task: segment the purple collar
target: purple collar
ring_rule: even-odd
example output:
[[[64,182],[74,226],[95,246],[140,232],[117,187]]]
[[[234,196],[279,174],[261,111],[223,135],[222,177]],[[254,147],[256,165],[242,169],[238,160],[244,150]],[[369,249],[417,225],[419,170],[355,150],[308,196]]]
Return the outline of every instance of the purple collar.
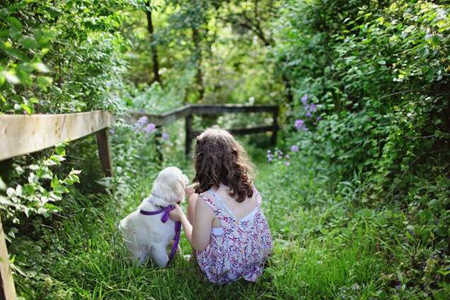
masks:
[[[169,212],[176,208],[173,204],[155,211],[149,211],[141,209],[140,213],[144,215],[157,215],[162,213],[161,222],[166,223],[169,218]],[[169,255],[169,260],[168,264],[172,260],[177,250],[179,242],[181,230],[181,222],[177,221],[176,223],[175,221],[175,232],[174,243],[171,249],[171,251]]]

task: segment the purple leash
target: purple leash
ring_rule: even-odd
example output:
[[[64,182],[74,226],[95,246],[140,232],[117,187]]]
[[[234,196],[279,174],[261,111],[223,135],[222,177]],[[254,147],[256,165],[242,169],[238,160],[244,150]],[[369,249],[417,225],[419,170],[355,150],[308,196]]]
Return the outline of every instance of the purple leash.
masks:
[[[170,205],[166,207],[159,210],[153,211],[140,210],[140,213],[144,215],[155,215],[163,213],[161,220],[165,224],[169,218],[169,212],[176,208],[175,207],[174,205]],[[175,232],[174,243],[171,249],[171,251],[169,255],[169,260],[168,264],[172,260],[177,250],[179,242],[181,230],[181,222],[177,221],[175,223]]]

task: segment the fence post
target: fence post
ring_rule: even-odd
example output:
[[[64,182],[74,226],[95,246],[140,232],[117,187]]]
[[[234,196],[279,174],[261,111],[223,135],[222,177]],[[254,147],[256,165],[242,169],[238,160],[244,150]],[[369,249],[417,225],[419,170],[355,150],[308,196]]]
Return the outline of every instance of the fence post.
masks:
[[[273,121],[273,132],[271,138],[271,143],[274,147],[276,145],[277,141],[278,122],[277,119],[278,119],[279,107],[278,105],[273,111],[272,113]]]
[[[158,129],[155,134],[155,146],[156,148],[157,158],[160,164],[163,163],[164,159],[163,153],[161,147],[162,149],[161,137],[162,139],[162,127],[158,126],[156,128]]]
[[[191,148],[192,140],[192,114],[188,114],[185,118],[185,155],[188,156],[190,152]]]
[[[0,289],[0,300],[16,300],[16,293],[12,275],[9,263],[9,259],[7,251],[6,243],[3,230],[2,224],[0,218],[0,284],[1,282]]]
[[[101,162],[102,167],[107,177],[112,177],[113,174],[112,171],[110,155],[107,131],[108,127],[97,132],[96,135],[97,140],[99,157]]]

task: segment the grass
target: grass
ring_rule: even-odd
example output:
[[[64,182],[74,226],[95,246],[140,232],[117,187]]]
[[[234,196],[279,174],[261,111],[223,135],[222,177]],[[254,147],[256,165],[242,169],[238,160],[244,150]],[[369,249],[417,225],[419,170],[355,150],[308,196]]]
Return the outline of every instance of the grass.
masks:
[[[19,295],[26,299],[346,299],[403,298],[414,294],[415,298],[427,298],[417,290],[411,291],[394,275],[399,270],[394,255],[402,241],[396,241],[398,228],[402,228],[403,215],[394,209],[374,209],[353,207],[350,202],[342,200],[326,188],[325,180],[319,178],[308,163],[288,167],[280,162],[269,164],[259,159],[257,163],[258,173],[256,184],[263,196],[265,214],[268,219],[275,243],[274,252],[263,275],[255,285],[241,280],[225,286],[210,285],[203,277],[196,266],[178,256],[169,268],[159,269],[149,264],[139,268],[130,262],[117,229],[118,222],[139,204],[143,196],[149,192],[151,180],[157,172],[149,175],[148,171],[138,174],[121,193],[110,194],[82,194],[75,189],[64,202],[65,209],[69,212],[51,224],[43,224],[33,237],[26,235],[17,238],[9,248],[14,257],[16,283]],[[183,236],[181,246],[184,254],[191,252],[186,240]],[[188,166],[179,162],[187,171],[192,173]],[[443,300],[449,287],[444,287]]]

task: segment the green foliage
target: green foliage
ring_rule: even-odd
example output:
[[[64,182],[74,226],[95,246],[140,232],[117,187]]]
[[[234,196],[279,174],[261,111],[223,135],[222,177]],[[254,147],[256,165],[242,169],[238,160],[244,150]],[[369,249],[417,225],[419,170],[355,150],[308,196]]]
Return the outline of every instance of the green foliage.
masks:
[[[390,196],[405,192],[410,181],[406,174],[413,174],[419,170],[427,172],[442,161],[448,161],[449,124],[447,119],[448,109],[448,39],[450,28],[446,7],[423,1],[397,1],[390,3],[366,1],[334,2],[330,5],[329,0],[288,4],[284,21],[288,21],[292,26],[286,26],[280,37],[280,42],[276,53],[285,71],[295,83],[297,101],[289,105],[293,110],[292,117],[303,118],[300,99],[304,94],[313,95],[323,119],[314,133],[300,136],[309,152],[330,162],[330,166],[337,169],[337,178],[345,178],[356,172],[363,173],[373,181],[372,189],[391,190]],[[293,35],[301,38],[292,39]]]
[[[324,181],[323,185],[345,203],[349,200],[355,207],[376,207],[397,206],[406,226],[398,224],[389,226],[390,230],[401,230],[390,238],[399,242],[383,239],[382,248],[389,253],[388,258],[396,262],[397,275],[386,275],[388,284],[399,287],[401,297],[414,294],[422,287],[427,293],[443,293],[446,289],[438,284],[444,279],[445,269],[438,269],[429,265],[449,265],[445,247],[448,231],[444,229],[449,222],[447,209],[449,196],[448,190],[449,146],[448,97],[450,93],[448,56],[450,23],[448,6],[427,1],[317,1],[287,2],[279,24],[285,24],[277,37],[277,45],[273,53],[278,62],[280,72],[291,81],[295,97],[293,102],[288,104],[288,121],[292,124],[286,132],[285,146],[297,145],[301,154],[321,163],[311,166]],[[318,109],[311,115],[311,102]],[[408,294],[407,287],[417,291]],[[295,158],[290,164],[297,165]],[[294,129],[295,120],[300,120]]]
[[[128,45],[121,35],[115,33],[124,19],[119,10],[126,7],[126,1],[118,0],[98,2],[94,1],[71,1],[67,2],[39,1],[11,1],[7,6],[0,9],[0,96],[0,112],[17,113],[71,112],[98,109],[117,110],[119,103],[115,97],[123,87],[120,76],[124,71],[123,52],[127,50]]]
[[[61,165],[65,158],[65,152],[64,145],[60,145],[55,148],[54,153],[47,158],[42,159],[24,167],[16,162],[12,166],[14,172],[10,172],[8,177],[0,178],[0,200],[1,204],[0,209],[2,214],[3,220],[19,223],[22,216],[28,217],[36,215],[48,216],[60,210],[54,203],[62,200],[63,196],[69,192],[69,187],[75,183],[79,182],[78,174],[82,171],[72,169],[64,178],[59,178],[58,174],[54,173],[51,169]],[[10,231],[10,235],[14,238],[14,231]],[[4,183],[3,179],[8,182],[9,187]],[[25,182],[21,181],[26,178]]]
[[[403,297],[426,298],[432,295],[438,298],[448,293],[448,288],[444,283],[449,265],[446,254],[447,236],[448,213],[438,205],[448,197],[448,179],[441,178],[439,183],[431,188],[439,199],[430,202],[421,197],[416,189],[409,191],[417,200],[410,199],[408,209],[402,209],[401,205],[394,203],[373,207],[364,202],[364,186],[358,176],[349,181],[341,181],[336,187],[326,161],[318,160],[307,155],[304,151],[282,153],[278,150],[272,152],[271,161],[261,168],[263,198],[271,200],[266,204],[265,211],[271,221],[270,226],[275,229],[273,235],[277,245],[273,259],[274,263],[268,270],[276,279],[271,282],[277,286],[277,291],[285,298],[300,294],[307,299],[351,297],[362,298],[380,297],[381,298]],[[436,218],[435,210],[440,209],[441,219]],[[419,184],[422,193],[430,189]],[[425,201],[425,207],[416,202],[420,199]],[[283,265],[282,270],[277,267]]]

